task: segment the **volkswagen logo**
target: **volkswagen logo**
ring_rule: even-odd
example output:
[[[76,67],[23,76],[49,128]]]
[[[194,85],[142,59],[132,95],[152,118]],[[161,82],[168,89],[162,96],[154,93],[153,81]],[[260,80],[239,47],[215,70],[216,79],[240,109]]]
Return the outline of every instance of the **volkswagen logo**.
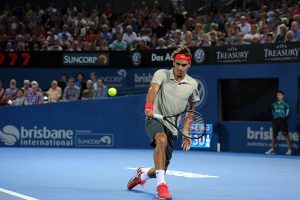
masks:
[[[193,76],[193,77],[198,83],[198,92],[199,90],[200,101],[197,102],[195,106],[200,108],[205,104],[208,94],[207,85],[203,78],[198,76]]]
[[[134,52],[131,57],[131,58],[133,65],[137,66],[140,65],[142,56],[141,57],[141,53],[137,52]]]
[[[197,49],[194,53],[194,61],[198,64],[204,63],[203,62],[205,59],[205,51],[202,49],[201,48]]]

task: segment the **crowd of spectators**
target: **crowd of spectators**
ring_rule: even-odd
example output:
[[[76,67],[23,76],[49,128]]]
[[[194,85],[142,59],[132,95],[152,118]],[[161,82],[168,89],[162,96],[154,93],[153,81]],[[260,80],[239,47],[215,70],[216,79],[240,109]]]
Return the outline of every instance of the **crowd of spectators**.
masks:
[[[151,6],[142,0],[139,7],[124,13],[115,12],[107,2],[103,13],[97,6],[89,9],[77,7],[61,8],[50,6],[46,8],[36,7],[29,4],[13,8],[8,2],[0,12],[0,51],[99,51],[114,50],[119,51],[136,49],[141,50],[175,48],[179,45],[185,45],[189,47],[205,47],[231,45],[246,45],[246,44],[291,42],[300,40],[300,2],[292,0],[284,1],[261,1],[257,1],[259,8],[254,11],[252,7],[234,8],[228,13],[224,13],[220,10],[211,11],[205,14],[197,11],[187,12],[182,1],[167,6],[161,5],[156,1]]]
[[[40,88],[37,81],[24,80],[23,85],[18,87],[16,80],[12,79],[10,80],[8,89],[3,88],[2,82],[0,79],[0,105],[4,106],[8,105],[13,106],[28,105],[41,104],[43,103],[65,101],[65,102],[79,100],[98,99],[107,98],[107,86],[105,86],[102,78],[97,78],[96,72],[91,72],[89,79],[85,82],[83,73],[78,73],[77,78],[69,77],[65,74],[62,75],[59,81],[55,80],[52,81],[50,88],[44,91]]]

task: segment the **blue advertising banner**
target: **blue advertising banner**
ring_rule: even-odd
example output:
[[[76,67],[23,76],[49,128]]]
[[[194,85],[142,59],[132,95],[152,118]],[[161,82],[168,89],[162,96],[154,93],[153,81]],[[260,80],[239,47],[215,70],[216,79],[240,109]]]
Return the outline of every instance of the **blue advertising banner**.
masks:
[[[246,152],[263,153],[271,148],[272,134],[273,134],[272,123],[266,123],[268,122],[263,123],[247,122],[223,122],[221,126],[221,132],[222,136],[220,141],[222,146],[222,150],[228,151],[241,152]],[[292,150],[298,154],[299,148],[299,132],[292,128],[289,132],[292,144]],[[285,137],[281,134],[279,134],[277,140],[278,140],[277,151],[279,153],[285,153],[287,150],[287,143]]]
[[[145,95],[109,98],[106,99],[56,103],[49,103],[42,105],[38,105],[0,108],[0,146],[13,147],[71,147],[97,148],[101,147],[110,148],[146,148],[150,147],[148,138],[145,133],[144,128],[145,118],[143,114],[144,110]]]

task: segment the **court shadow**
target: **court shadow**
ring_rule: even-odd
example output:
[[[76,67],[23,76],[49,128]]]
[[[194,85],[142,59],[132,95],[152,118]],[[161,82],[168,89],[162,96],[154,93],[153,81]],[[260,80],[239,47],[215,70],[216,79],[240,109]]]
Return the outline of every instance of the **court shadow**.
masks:
[[[143,194],[147,196],[151,197],[151,199],[156,199],[157,200],[157,198],[155,194],[149,192],[138,190],[127,190],[130,192],[138,194]]]

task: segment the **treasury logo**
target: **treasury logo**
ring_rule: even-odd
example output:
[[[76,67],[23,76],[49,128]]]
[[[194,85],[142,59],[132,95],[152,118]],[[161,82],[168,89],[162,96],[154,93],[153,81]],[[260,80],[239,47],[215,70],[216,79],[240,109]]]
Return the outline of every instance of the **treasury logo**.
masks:
[[[223,49],[224,48],[220,49],[222,50],[216,51],[216,59],[217,63],[238,63],[247,62],[250,51],[240,49],[236,47],[229,47],[231,48]]]
[[[204,50],[200,48],[198,49],[194,52],[194,61],[198,64],[200,64],[204,62],[206,55]]]
[[[300,48],[292,48],[285,44],[280,44],[273,48],[265,48],[264,51],[264,57],[266,61],[283,61],[288,60],[286,61],[293,60],[298,60],[300,53],[299,55]]]
[[[15,145],[15,144],[20,138],[20,134],[19,130],[15,127],[11,125],[6,125],[5,127],[4,125],[2,132],[0,129],[0,141],[5,145],[10,146]]]
[[[191,76],[198,82],[198,89],[199,93],[200,101],[199,100],[196,104],[196,107],[200,107],[201,108],[205,103],[207,99],[208,94],[207,85],[203,78],[196,75],[195,76]]]
[[[142,57],[140,52],[134,52],[131,57],[131,58],[133,65],[137,66],[140,65]]]

